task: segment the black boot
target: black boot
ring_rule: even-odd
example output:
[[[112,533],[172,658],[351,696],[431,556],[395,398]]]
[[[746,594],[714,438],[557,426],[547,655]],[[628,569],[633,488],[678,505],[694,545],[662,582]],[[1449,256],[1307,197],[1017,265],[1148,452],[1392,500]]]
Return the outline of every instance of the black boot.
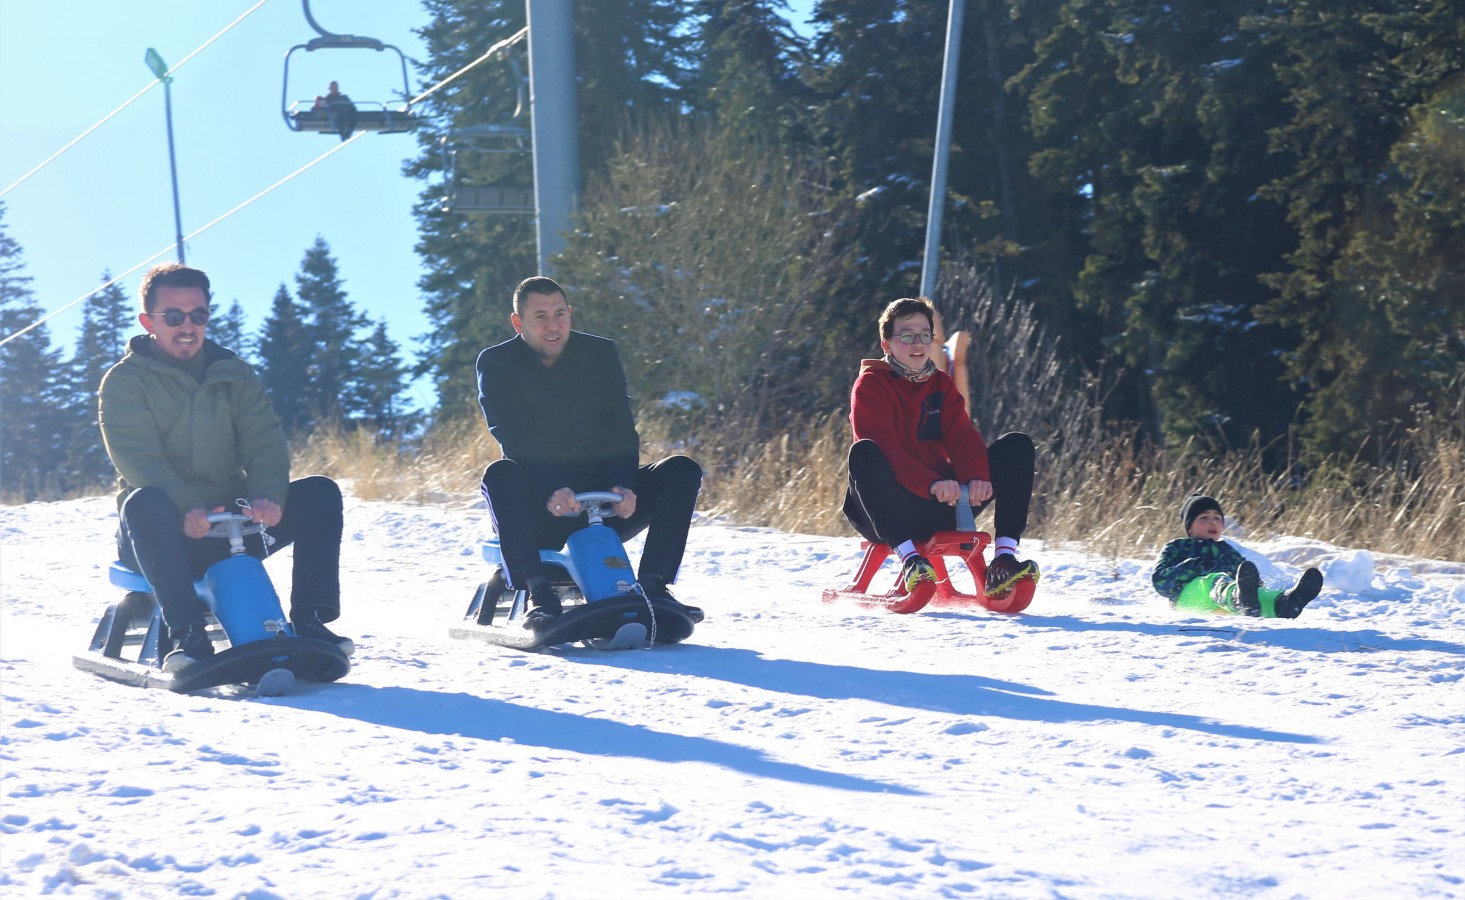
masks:
[[[700,608],[682,603],[672,595],[664,579],[655,575],[642,578],[640,582],[643,590],[648,598],[664,600],[681,609],[693,624],[700,624],[705,618],[704,611]]]
[[[540,577],[531,580],[528,586],[530,607],[523,622],[523,628],[533,631],[539,631],[549,624],[563,612],[561,600],[557,592],[546,578]]]
[[[1261,607],[1258,595],[1261,579],[1256,565],[1248,560],[1239,564],[1235,577],[1235,587],[1236,611],[1246,616],[1261,617]]]
[[[211,658],[216,654],[213,643],[207,632],[207,627],[202,624],[191,624],[183,627],[171,635],[177,647],[165,657],[163,667],[165,671],[174,672],[194,662]]]
[[[296,636],[318,640],[334,645],[348,656],[354,654],[354,643],[351,639],[335,634],[324,623],[320,607],[311,607],[291,620]]]
[[[1276,607],[1278,617],[1293,619],[1297,618],[1309,603],[1319,595],[1323,582],[1323,576],[1317,568],[1307,568],[1294,587],[1277,598]]]

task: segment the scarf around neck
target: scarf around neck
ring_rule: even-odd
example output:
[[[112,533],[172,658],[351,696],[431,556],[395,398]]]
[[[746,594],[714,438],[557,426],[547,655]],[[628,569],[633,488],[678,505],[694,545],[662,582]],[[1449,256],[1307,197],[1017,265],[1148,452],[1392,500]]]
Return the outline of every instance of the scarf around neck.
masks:
[[[927,381],[936,371],[936,366],[933,360],[928,358],[923,366],[919,369],[912,369],[902,364],[891,355],[886,353],[884,359],[894,372],[902,378],[918,383]]]

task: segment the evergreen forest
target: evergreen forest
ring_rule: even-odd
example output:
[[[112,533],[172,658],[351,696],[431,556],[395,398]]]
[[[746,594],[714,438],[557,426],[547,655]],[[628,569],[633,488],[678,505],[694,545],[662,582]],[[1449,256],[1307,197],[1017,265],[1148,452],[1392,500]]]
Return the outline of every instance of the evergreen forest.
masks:
[[[1144,445],[1219,453],[1253,446],[1271,467],[1339,457],[1384,463],[1400,436],[1443,423],[1460,433],[1465,397],[1465,17],[1455,0],[965,0],[936,301],[949,331],[1005,322],[970,299],[981,295],[1030,313],[1033,329],[985,336],[987,346],[1039,342],[1063,364],[1060,378],[1016,384],[1034,407],[1054,405],[1060,391],[1091,397],[1107,426]],[[859,358],[877,354],[874,319],[889,300],[919,293],[948,10],[939,0],[818,0],[809,34],[789,26],[784,0],[580,0],[574,3],[582,189],[575,230],[548,269],[567,289],[577,328],[617,338],[638,405],[681,409],[692,422],[734,421],[750,443],[843,411]],[[428,342],[411,360],[349,302],[324,238],[305,250],[292,289],[282,282],[266,322],[254,333],[218,298],[211,334],[259,364],[288,430],[302,435],[324,420],[409,440],[427,425],[476,416],[473,364],[479,349],[511,336],[507,315],[512,287],[538,267],[532,218],[464,209],[471,188],[533,186],[523,41],[433,93],[404,172],[424,184],[417,214]],[[70,358],[41,328],[0,348],[0,413],[6,421],[0,491],[8,502],[104,484],[111,473],[93,438],[96,382],[122,351],[132,304],[114,287],[93,295]],[[524,0],[425,0],[427,58],[413,61],[423,87],[456,72],[526,24]],[[18,247],[0,224],[0,333],[9,334],[39,318]],[[1021,403],[976,413],[984,434],[1027,428]],[[409,376],[431,380],[438,409],[406,410],[401,399]],[[1004,380],[1000,356],[972,382],[980,391]]]

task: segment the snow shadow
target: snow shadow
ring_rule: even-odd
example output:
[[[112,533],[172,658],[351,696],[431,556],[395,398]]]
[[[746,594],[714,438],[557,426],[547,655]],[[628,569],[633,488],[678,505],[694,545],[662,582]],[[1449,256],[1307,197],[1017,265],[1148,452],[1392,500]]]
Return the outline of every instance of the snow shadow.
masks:
[[[707,738],[661,732],[642,726],[529,707],[462,693],[443,693],[404,687],[378,687],[343,683],[336,686],[316,704],[314,695],[300,695],[292,705],[322,713],[382,726],[432,734],[457,736],[486,741],[510,740],[519,745],[566,751],[590,756],[633,757],[664,763],[699,762],[734,769],[756,777],[858,792],[884,792],[915,796],[925,792],[895,784],[779,761],[756,749]]]
[[[1221,640],[1238,640],[1247,644],[1326,653],[1367,651],[1386,651],[1401,652],[1422,651],[1465,656],[1465,644],[1418,637],[1394,637],[1373,629],[1343,631],[1320,627],[1303,627],[1281,624],[1290,620],[1245,620],[1238,617],[1188,618],[1175,624],[1117,620],[1097,621],[1067,615],[1034,615],[1024,614],[1008,619],[1014,624],[1029,627],[1048,627],[1063,631],[1086,632],[1129,632],[1155,636],[1211,637]],[[974,618],[960,614],[944,613],[957,618]]]
[[[1187,730],[1238,739],[1290,743],[1325,743],[1324,738],[1224,722],[1185,714],[1063,701],[1051,692],[1036,687],[963,674],[932,674],[834,665],[798,660],[768,658],[753,650],[697,646],[681,648],[685,656],[684,672],[767,691],[830,700],[858,699],[907,708],[962,715],[1002,717],[1017,720],[1051,722],[1131,722],[1149,726]],[[648,659],[647,671],[662,667]],[[641,669],[633,659],[626,662]]]

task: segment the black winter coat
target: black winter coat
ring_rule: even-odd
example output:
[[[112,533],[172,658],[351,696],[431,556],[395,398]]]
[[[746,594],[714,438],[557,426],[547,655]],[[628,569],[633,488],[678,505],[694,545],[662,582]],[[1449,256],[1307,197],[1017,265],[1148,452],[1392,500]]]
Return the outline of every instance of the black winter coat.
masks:
[[[563,352],[553,366],[545,367],[520,336],[481,351],[476,366],[480,403],[488,428],[506,458],[514,460],[527,475],[532,497],[543,500],[562,486],[578,492],[610,490],[614,486],[633,487],[639,464],[639,436],[634,425],[626,377],[614,341],[572,330]]]

